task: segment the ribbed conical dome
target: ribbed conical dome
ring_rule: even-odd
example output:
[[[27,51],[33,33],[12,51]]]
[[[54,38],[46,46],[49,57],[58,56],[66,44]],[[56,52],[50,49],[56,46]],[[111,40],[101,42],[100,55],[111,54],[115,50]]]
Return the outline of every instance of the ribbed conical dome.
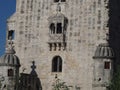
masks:
[[[111,58],[109,59],[114,58],[114,54],[113,50],[109,45],[108,43],[102,43],[98,45],[96,50],[95,53],[94,57],[92,58]]]
[[[3,66],[18,66],[19,67],[20,66],[20,62],[18,57],[15,55],[15,51],[12,45],[13,43],[14,42],[10,41],[8,42],[8,46],[7,46],[5,54],[0,58],[0,65]]]

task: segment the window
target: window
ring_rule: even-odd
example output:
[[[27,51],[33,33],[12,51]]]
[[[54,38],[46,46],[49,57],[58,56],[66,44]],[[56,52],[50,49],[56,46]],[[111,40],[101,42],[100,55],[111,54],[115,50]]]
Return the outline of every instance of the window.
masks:
[[[51,23],[50,26],[50,33],[53,34],[62,34],[62,23],[57,23],[55,28],[55,24],[53,23]]]
[[[54,2],[59,2],[59,0],[54,0]]]
[[[110,69],[110,62],[106,61],[104,64],[104,69]]]
[[[66,0],[61,0],[61,2],[66,2]]]
[[[56,51],[57,47],[57,45],[58,44],[54,43],[54,51]]]
[[[50,27],[51,33],[53,33],[54,35],[55,31],[55,24],[53,23],[51,23]]]
[[[60,56],[57,56],[53,58],[52,63],[52,72],[62,72],[62,60]]]
[[[57,23],[57,32],[56,30],[57,34],[63,33],[62,32],[62,23]]]
[[[14,74],[13,69],[8,69],[8,76],[14,76]]]
[[[8,39],[12,39],[13,40],[15,35],[15,31],[14,30],[10,30],[8,33]]]
[[[66,2],[66,0],[54,0],[54,2]]]

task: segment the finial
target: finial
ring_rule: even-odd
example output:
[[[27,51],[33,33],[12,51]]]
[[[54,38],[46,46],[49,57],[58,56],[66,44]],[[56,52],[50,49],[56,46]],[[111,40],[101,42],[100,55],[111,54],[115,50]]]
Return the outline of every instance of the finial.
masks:
[[[32,70],[30,74],[33,76],[37,76],[37,74],[35,70],[36,68],[35,61],[32,61],[32,67],[31,65]]]
[[[57,9],[56,10],[57,12],[61,12],[61,7],[59,2],[57,5]]]
[[[15,54],[15,51],[13,45],[12,37],[9,37],[9,38],[6,49],[6,53],[9,54]]]
[[[35,70],[36,69],[35,62],[36,61],[32,61],[32,67],[31,65],[32,70]]]

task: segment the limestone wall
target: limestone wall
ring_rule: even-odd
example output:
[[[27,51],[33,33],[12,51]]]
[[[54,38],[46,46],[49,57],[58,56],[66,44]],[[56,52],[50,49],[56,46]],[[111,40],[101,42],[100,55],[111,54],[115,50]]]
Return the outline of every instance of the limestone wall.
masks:
[[[62,79],[63,81],[67,82],[68,85],[72,85],[73,87],[74,88],[70,90],[75,90],[75,86],[80,87],[81,87],[81,90],[92,90],[93,68],[93,58],[92,58],[95,52],[96,46],[100,43],[98,42],[102,40],[105,38],[106,34],[105,30],[108,30],[107,26],[106,28],[106,23],[108,19],[108,14],[106,9],[106,3],[102,0],[66,0],[66,2],[64,2],[60,3],[61,9],[61,13],[65,15],[66,16],[68,20],[68,24],[66,36],[67,48],[65,51],[49,51],[49,47],[48,43],[49,39],[49,26],[48,17],[49,17],[56,14],[57,3],[54,3],[53,0],[17,0],[16,15],[16,19],[14,27],[15,33],[15,38],[14,40],[16,53],[19,57],[21,61],[21,72],[25,67],[25,72],[30,72],[30,68],[31,62],[33,59],[36,63],[37,69],[36,69],[39,76],[40,77],[43,88],[43,90],[51,90],[52,82],[54,79],[55,74],[58,74],[58,77]],[[63,61],[63,71],[60,73],[55,73],[51,72],[52,60],[54,56],[56,56],[57,55],[61,56],[61,57]],[[8,25],[9,26],[8,30],[12,29],[11,26],[11,20],[9,20]]]

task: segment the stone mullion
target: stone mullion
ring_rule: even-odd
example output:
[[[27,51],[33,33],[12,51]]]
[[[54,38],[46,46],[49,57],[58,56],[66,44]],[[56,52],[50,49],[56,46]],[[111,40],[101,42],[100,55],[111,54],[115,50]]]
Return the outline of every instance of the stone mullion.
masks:
[[[57,34],[57,22],[55,22],[55,34]]]

